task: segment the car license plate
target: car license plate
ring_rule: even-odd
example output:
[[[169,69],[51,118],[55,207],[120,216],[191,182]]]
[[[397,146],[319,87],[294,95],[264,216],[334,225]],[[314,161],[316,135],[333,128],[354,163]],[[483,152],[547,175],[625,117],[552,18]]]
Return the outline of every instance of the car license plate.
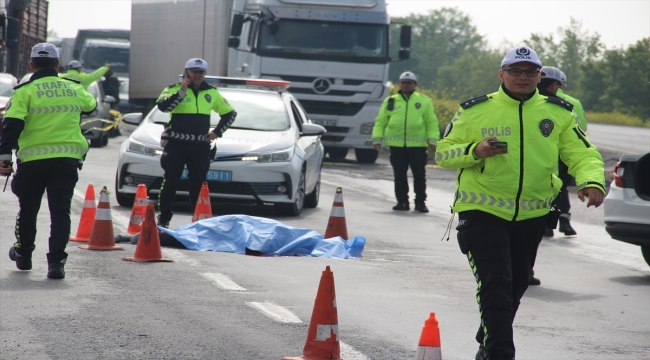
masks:
[[[206,180],[211,181],[219,181],[228,182],[232,181],[232,173],[233,172],[229,171],[209,170],[206,175]],[[188,177],[188,170],[184,169],[182,174],[181,179],[187,179]]]
[[[336,126],[336,120],[312,120],[314,123],[323,126]]]

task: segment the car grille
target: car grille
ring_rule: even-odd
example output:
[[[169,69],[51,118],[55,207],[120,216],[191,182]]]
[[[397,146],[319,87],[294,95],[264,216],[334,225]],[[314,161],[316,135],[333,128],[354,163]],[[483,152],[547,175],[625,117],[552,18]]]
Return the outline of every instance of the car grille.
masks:
[[[342,116],[354,116],[364,107],[364,103],[331,102],[318,101],[311,100],[300,100],[300,103],[309,114],[335,115]]]
[[[276,191],[279,186],[287,186],[286,182],[275,182],[271,183],[267,182],[261,183],[230,182],[214,181],[207,180],[210,193],[228,194],[235,195],[249,195],[253,196],[268,195],[282,195],[286,193]],[[126,174],[133,178],[134,182],[128,186],[136,186],[139,184],[145,184],[149,190],[160,190],[162,184],[163,178],[136,174]],[[179,184],[177,191],[189,191],[188,179],[182,179]]]

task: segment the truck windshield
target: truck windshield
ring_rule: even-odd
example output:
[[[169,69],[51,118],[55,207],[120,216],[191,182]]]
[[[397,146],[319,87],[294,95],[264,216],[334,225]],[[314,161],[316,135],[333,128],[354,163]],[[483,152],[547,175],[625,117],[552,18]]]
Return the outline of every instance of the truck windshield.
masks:
[[[388,48],[387,25],[375,24],[346,23],[323,21],[295,20],[283,19],[269,24],[261,23],[258,41],[258,53],[263,56],[281,57],[352,62],[361,62],[384,63],[388,61]]]
[[[86,50],[84,58],[84,68],[89,69],[96,69],[102,66],[104,66],[107,61],[111,64],[111,71],[114,73],[128,73],[129,69],[129,48],[99,47],[91,47]]]

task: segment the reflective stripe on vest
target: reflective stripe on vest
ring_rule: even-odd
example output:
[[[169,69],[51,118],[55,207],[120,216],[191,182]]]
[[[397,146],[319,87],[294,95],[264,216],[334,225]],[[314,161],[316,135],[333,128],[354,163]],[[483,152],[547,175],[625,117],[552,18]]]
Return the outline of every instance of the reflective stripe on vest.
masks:
[[[46,114],[50,113],[69,112],[83,112],[83,106],[73,105],[58,105],[56,106],[33,107],[29,109],[30,114]]]
[[[191,141],[206,141],[208,140],[208,136],[207,134],[201,135],[197,135],[180,133],[172,131],[170,131],[169,135],[165,138],[169,139],[173,139]]]
[[[60,154],[81,155],[85,154],[88,150],[88,149],[82,147],[71,145],[52,145],[48,146],[37,146],[25,149],[20,149],[17,154],[18,159],[29,157],[50,154]]]
[[[459,157],[463,154],[463,148],[459,147],[458,148],[444,151],[445,152],[437,152],[436,157],[436,162],[442,161],[444,155],[444,160],[447,160]]]
[[[507,205],[506,209],[511,210],[515,207],[515,201],[512,199],[503,199],[480,193],[461,191],[459,194],[459,201],[465,203],[474,203],[491,207],[503,208]],[[519,204],[522,210],[529,210],[549,208],[554,198],[553,196],[545,200],[521,200]]]

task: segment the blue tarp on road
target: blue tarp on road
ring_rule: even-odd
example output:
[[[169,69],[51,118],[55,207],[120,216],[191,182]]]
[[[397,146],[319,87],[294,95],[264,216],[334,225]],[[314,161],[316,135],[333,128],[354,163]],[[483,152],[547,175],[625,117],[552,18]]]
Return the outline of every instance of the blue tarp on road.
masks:
[[[172,230],[160,228],[164,232],[172,236],[190,250],[230,252],[244,254],[247,248],[268,255],[281,255],[290,256],[297,255],[344,259],[361,257],[366,241],[364,237],[358,236],[346,241],[340,237],[326,239],[314,230],[292,227],[272,219],[242,215],[227,215],[201,220]]]

